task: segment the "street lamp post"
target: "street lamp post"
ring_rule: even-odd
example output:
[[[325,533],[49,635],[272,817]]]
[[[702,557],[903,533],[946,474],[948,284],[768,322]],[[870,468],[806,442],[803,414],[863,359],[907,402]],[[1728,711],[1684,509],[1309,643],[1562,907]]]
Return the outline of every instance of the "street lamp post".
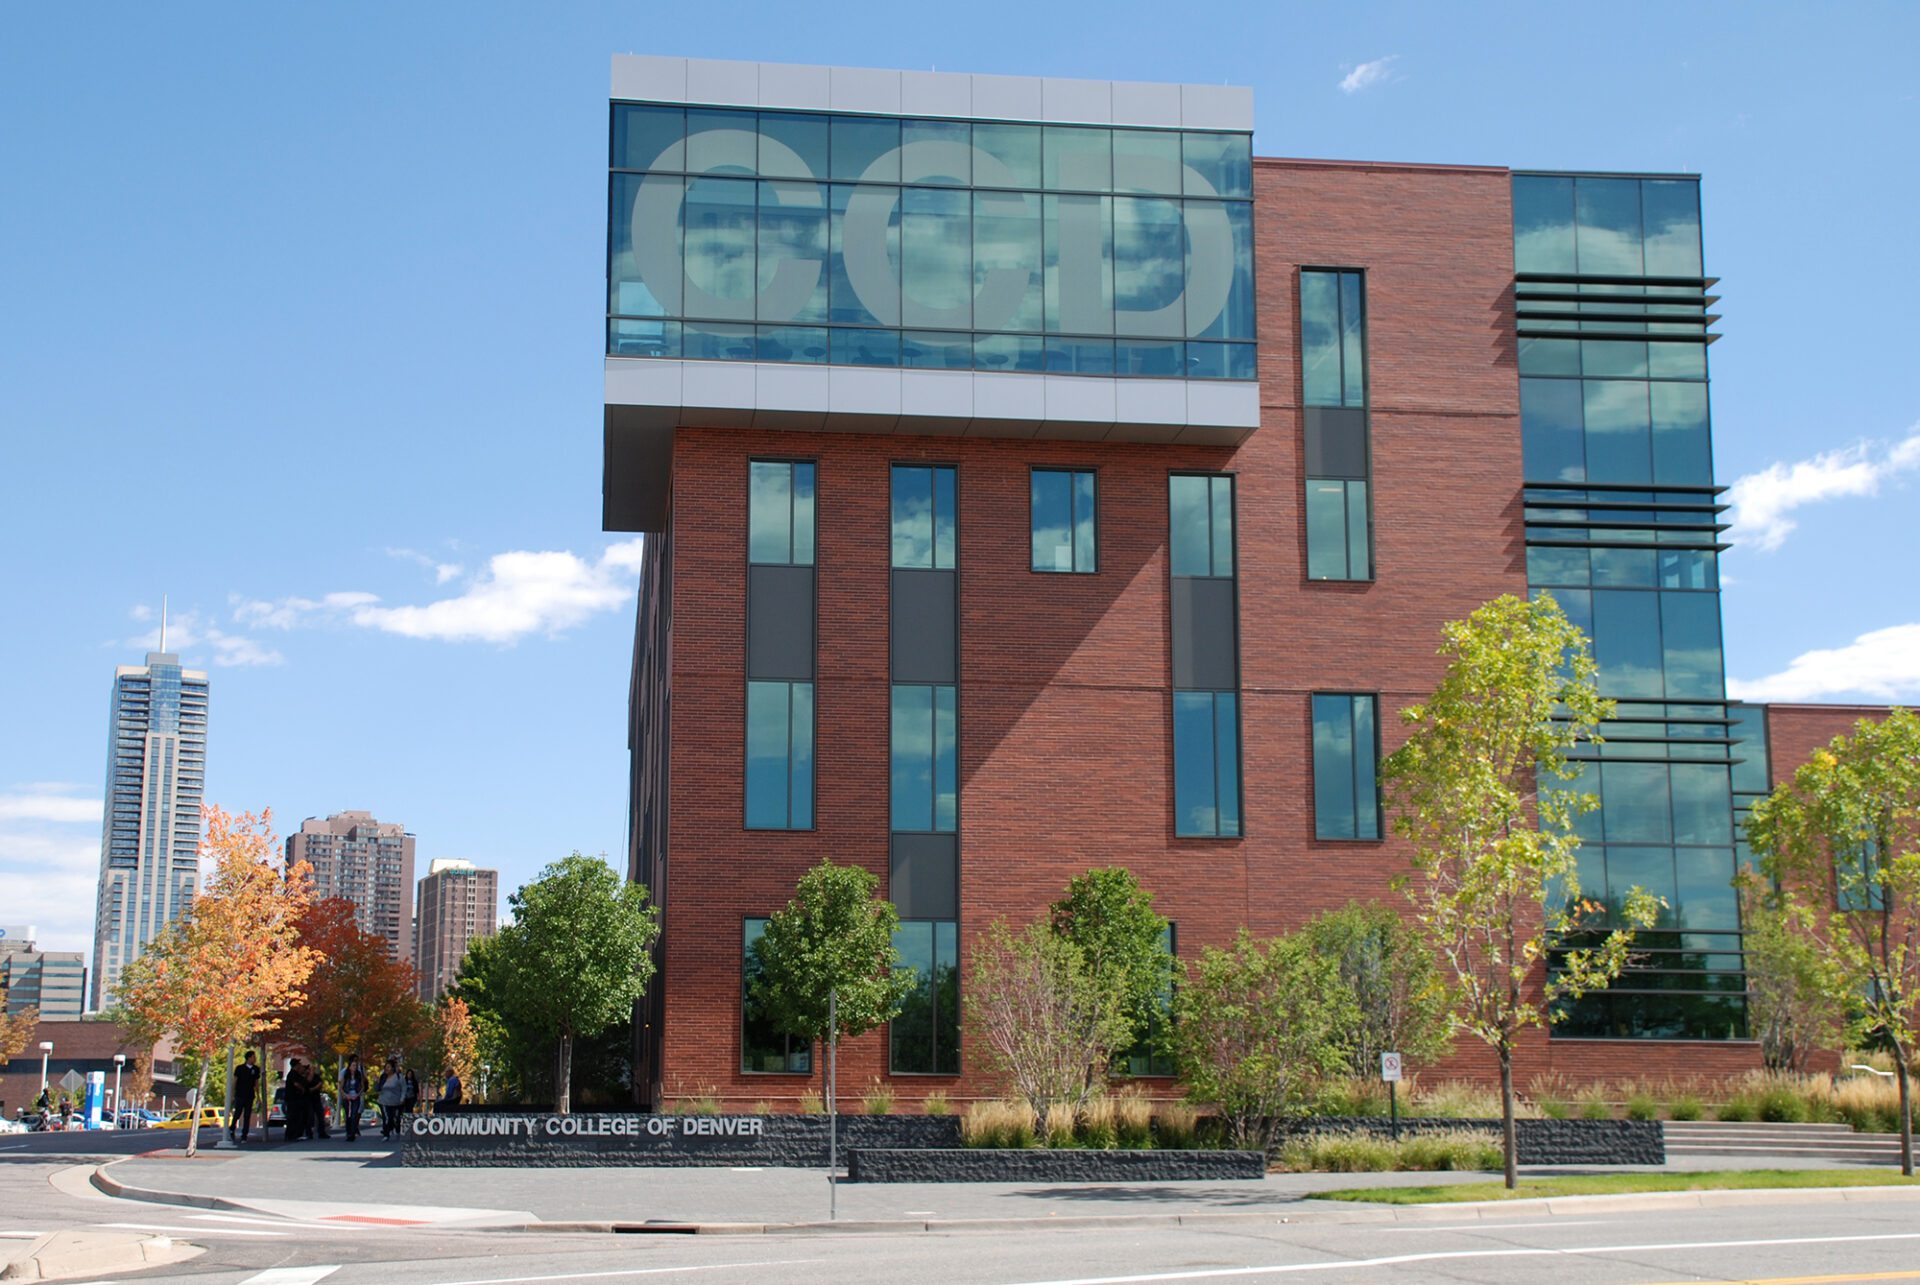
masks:
[[[47,1091],[48,1085],[48,1070],[50,1055],[54,1047],[52,1041],[39,1041],[39,1047],[42,1053],[42,1068],[41,1087],[43,1096]]]
[[[123,1101],[121,1095],[121,1080],[122,1072],[126,1058],[123,1053],[114,1054],[115,1071],[114,1108],[114,1128],[118,1129],[123,1127]]]

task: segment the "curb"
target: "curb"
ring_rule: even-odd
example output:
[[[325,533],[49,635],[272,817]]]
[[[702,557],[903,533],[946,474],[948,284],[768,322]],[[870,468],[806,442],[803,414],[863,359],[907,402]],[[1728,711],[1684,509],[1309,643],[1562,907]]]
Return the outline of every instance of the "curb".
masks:
[[[543,1221],[443,1228],[439,1230],[552,1234],[573,1233],[628,1235],[736,1235],[893,1234],[1032,1231],[1042,1228],[1077,1230],[1265,1224],[1280,1225],[1460,1221],[1528,1213],[1550,1216],[1609,1211],[1652,1211],[1689,1207],[1710,1208],[1885,1200],[1920,1201],[1920,1187],[1759,1188],[1534,1198],[1398,1206],[1356,1201],[1330,1201],[1304,1195],[1278,1208],[1260,1211],[936,1219],[858,1220],[799,1222],[647,1222],[583,1220]],[[129,1185],[110,1175],[105,1164],[93,1170],[88,1181],[107,1196],[134,1201],[233,1212],[257,1212],[252,1205],[229,1198],[163,1191]]]
[[[26,1255],[0,1269],[0,1279],[11,1281],[50,1280],[125,1272],[186,1261],[204,1252],[201,1248],[169,1237],[100,1232],[96,1230],[68,1230],[46,1234],[33,1241]]]

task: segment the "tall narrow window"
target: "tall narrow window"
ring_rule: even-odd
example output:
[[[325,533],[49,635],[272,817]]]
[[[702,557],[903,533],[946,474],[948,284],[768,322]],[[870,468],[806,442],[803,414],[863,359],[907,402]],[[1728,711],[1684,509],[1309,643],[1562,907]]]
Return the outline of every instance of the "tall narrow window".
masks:
[[[761,1012],[752,999],[751,989],[760,969],[754,946],[764,932],[767,921],[763,918],[749,918],[744,921],[742,975],[741,1068],[744,1073],[810,1074],[812,1068],[810,1041],[784,1032]]]
[[[1092,573],[1096,571],[1095,474],[1089,470],[1035,469],[1031,472],[1030,491],[1031,534],[1031,569],[1037,572]]]
[[[950,570],[956,566],[956,480],[953,466],[893,466],[892,471],[891,512],[893,568]]]
[[[952,921],[905,920],[895,933],[895,944],[900,954],[900,970],[913,974],[915,985],[890,1023],[890,1072],[898,1074],[957,1074],[959,1070],[959,972],[956,923]]]
[[[1240,777],[1237,693],[1229,691],[1175,691],[1173,728],[1176,835],[1196,837],[1237,837],[1240,832]]]
[[[892,689],[891,736],[891,830],[895,832],[953,832],[957,822],[957,768],[956,691],[953,685],[895,684]]]
[[[810,566],[814,564],[815,467],[812,463],[756,460],[750,464],[749,527],[749,556],[752,563],[760,565],[793,565]]]
[[[1377,839],[1381,837],[1377,773],[1378,753],[1376,699],[1373,695],[1315,694],[1312,698],[1316,837],[1322,839]]]
[[[813,823],[813,754],[814,730],[812,682],[749,681],[747,685],[747,760],[745,786],[747,827],[755,829],[810,829]]]
[[[1370,438],[1366,368],[1364,277],[1357,271],[1303,270],[1301,274],[1301,353],[1305,435],[1307,575],[1312,580],[1368,580],[1374,576],[1370,502]]]
[[[1234,527],[1233,478],[1219,475],[1177,475],[1170,478],[1170,561],[1172,574],[1177,577],[1230,577],[1234,575]]]
[[[1301,271],[1301,322],[1303,389],[1306,406],[1362,406],[1366,405],[1365,324],[1362,274],[1356,271]]]

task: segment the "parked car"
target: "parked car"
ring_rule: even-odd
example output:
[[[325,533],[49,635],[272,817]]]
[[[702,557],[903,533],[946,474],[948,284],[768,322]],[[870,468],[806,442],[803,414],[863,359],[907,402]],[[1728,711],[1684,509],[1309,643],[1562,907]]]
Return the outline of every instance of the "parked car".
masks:
[[[189,1129],[192,1125],[197,1111],[194,1107],[173,1113],[152,1127],[162,1129]],[[200,1127],[204,1129],[224,1129],[226,1122],[224,1111],[219,1107],[209,1105],[198,1108]]]
[[[0,1117],[0,1133],[23,1133],[29,1131],[29,1127],[24,1120],[10,1120]]]
[[[118,1127],[124,1129],[139,1129],[156,1127],[164,1121],[165,1117],[159,1113],[146,1108],[127,1108],[120,1113]]]

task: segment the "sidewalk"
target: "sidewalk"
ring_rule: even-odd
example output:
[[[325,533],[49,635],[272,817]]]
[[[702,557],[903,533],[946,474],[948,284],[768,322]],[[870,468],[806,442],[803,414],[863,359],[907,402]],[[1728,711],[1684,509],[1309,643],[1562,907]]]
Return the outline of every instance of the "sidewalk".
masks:
[[[391,1152],[363,1141],[358,1147],[307,1145],[217,1152],[196,1160],[147,1156],[117,1161],[95,1171],[94,1184],[111,1194],[166,1203],[248,1211],[306,1222],[449,1229],[658,1230],[741,1232],[827,1229],[829,1192],[824,1171],[777,1168],[401,1168]],[[1251,1219],[1296,1222],[1410,1221],[1442,1217],[1466,1222],[1483,1216],[1480,1204],[1398,1207],[1308,1200],[1312,1193],[1338,1189],[1485,1181],[1480,1173],[1273,1174],[1258,1182],[1051,1184],[838,1184],[837,1231],[1097,1224],[1115,1220],[1162,1223]],[[1670,1203],[1719,1204],[1920,1197],[1920,1190],[1866,1188],[1787,1192],[1758,1191],[1583,1197],[1488,1203],[1484,1210],[1546,1214],[1605,1207],[1657,1208]],[[1524,1172],[1584,1172],[1558,1167]]]
[[[477,1227],[523,1226],[529,1223],[798,1224],[827,1220],[829,1192],[824,1171],[774,1168],[402,1169],[387,1151],[328,1149],[319,1147],[218,1153],[197,1161],[136,1157],[103,1167],[104,1183],[180,1196],[180,1202],[207,1200],[302,1219]],[[838,1184],[838,1219],[858,1223],[941,1220],[1071,1219],[1149,1215],[1175,1217],[1225,1213],[1282,1217],[1298,1214],[1308,1193],[1342,1187],[1405,1184],[1402,1174],[1272,1175],[1263,1181],[1084,1185],[1000,1184]],[[1484,1180],[1480,1174],[1423,1174],[1437,1182]]]

